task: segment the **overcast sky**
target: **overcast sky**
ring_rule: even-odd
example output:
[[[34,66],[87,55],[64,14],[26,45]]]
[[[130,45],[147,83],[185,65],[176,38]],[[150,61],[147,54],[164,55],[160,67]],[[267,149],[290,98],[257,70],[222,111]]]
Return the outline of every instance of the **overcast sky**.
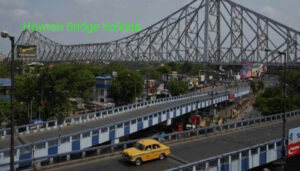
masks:
[[[140,24],[142,29],[154,23],[190,2],[192,0],[0,0],[0,30],[8,30],[10,34],[18,37],[22,31],[23,22],[29,22],[38,24],[53,23],[59,22],[64,24],[65,22],[70,21],[74,23],[81,23],[85,21],[92,24],[99,24],[103,22],[109,22],[114,23],[118,21],[125,23],[133,23]],[[296,29],[296,30],[300,30],[300,0],[232,0],[234,1],[283,23]],[[123,32],[106,32],[100,31],[92,34],[88,34],[85,32],[43,32],[41,33],[53,40],[63,44],[88,43],[110,41],[126,36],[129,33]],[[9,40],[0,39],[0,53],[8,54],[9,49]]]

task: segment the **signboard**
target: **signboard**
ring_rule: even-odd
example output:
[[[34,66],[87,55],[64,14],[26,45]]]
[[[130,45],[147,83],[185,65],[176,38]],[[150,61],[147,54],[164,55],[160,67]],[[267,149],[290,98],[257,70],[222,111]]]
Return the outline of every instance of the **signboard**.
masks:
[[[300,154],[300,127],[292,129],[289,130],[288,139],[288,157],[290,157],[294,156],[298,154]]]
[[[18,45],[17,48],[17,58],[36,58],[36,45]]]

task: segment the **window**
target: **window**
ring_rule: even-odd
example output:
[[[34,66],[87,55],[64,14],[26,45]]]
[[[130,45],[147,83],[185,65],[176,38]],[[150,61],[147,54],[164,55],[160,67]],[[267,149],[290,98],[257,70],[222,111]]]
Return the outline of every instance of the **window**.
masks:
[[[157,149],[161,147],[157,144],[153,144],[153,149]]]
[[[135,149],[136,147],[137,149],[142,151],[143,149],[144,151],[144,145],[138,143],[135,145]]]
[[[142,122],[142,119],[140,118],[139,117],[138,122]]]
[[[132,120],[131,123],[131,124],[135,124],[136,122],[136,120]]]
[[[148,117],[144,117],[144,121],[149,119],[148,118]]]
[[[145,151],[150,151],[152,149],[151,146],[152,145],[148,145],[147,147],[146,145]]]

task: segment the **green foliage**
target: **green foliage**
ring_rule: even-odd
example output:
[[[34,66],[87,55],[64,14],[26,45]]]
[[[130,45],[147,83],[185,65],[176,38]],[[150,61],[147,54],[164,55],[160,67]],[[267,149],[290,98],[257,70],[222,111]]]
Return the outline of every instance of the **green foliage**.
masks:
[[[91,94],[92,94],[92,90],[91,87],[93,87],[95,85],[96,81],[95,77],[92,72],[91,72],[87,70],[80,70],[76,71],[71,74],[70,83],[71,84],[70,88],[71,94],[69,94],[73,97],[80,97],[87,101]]]
[[[157,71],[161,74],[167,74],[171,73],[171,68],[169,66],[165,65],[163,66],[161,66],[157,68]]]
[[[138,73],[134,71],[126,69],[127,70],[122,71],[118,73],[118,77],[114,78],[112,82],[112,86],[111,90],[113,94],[113,97],[115,101],[118,105],[131,103],[135,101],[135,94],[137,98],[138,97],[142,94],[144,81],[141,75]]]
[[[9,102],[11,101],[4,99],[0,99],[0,126],[3,122],[7,122],[9,121],[10,109],[10,104]]]
[[[259,91],[264,89],[264,83],[261,81],[251,81],[250,84],[251,89],[254,94],[257,94]]]
[[[269,88],[265,88],[265,90],[263,94],[262,94],[258,97],[253,105],[257,110],[262,112],[263,115],[269,115],[277,113],[283,112],[284,99],[283,96],[283,90],[282,86],[277,86],[279,87]],[[299,109],[300,107],[300,98],[299,91],[300,91],[299,87],[298,82],[300,78],[299,70],[295,70],[287,72],[287,80],[286,78],[287,85],[287,90],[286,107],[287,111],[290,110]],[[257,86],[260,87],[264,87],[264,85],[258,82]],[[283,78],[280,79],[283,80]],[[281,77],[283,76],[282,74]],[[252,89],[252,84],[251,87]]]
[[[188,83],[186,82],[174,80],[172,81],[171,81],[167,84],[167,88],[170,92],[172,96],[176,96],[187,93],[188,91]]]
[[[169,66],[171,70],[174,71],[180,72],[180,64],[179,64],[176,62],[170,62],[167,64],[168,68]]]
[[[0,64],[0,78],[6,78],[10,77],[10,71],[9,66],[4,64]]]
[[[146,67],[143,69],[142,69],[140,73],[145,76],[149,79],[159,79],[160,75],[160,74],[156,69],[156,68],[152,66],[148,66]]]
[[[186,61],[187,62],[184,62],[181,66],[181,72],[184,74],[197,75],[199,72],[199,70],[203,70],[203,66],[200,64],[198,64]]]

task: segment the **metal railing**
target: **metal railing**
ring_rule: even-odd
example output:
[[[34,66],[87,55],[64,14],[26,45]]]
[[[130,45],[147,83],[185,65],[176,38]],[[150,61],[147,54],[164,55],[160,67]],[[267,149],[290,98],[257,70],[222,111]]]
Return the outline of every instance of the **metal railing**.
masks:
[[[190,163],[169,169],[165,170],[166,171],[194,171],[199,170],[203,171],[212,170],[221,170],[221,168],[225,168],[227,166],[228,170],[245,170],[250,169],[257,166],[268,163],[275,160],[279,159],[281,156],[280,151],[279,153],[277,152],[281,150],[282,147],[281,142],[282,144],[281,139],[275,139],[277,140],[272,140],[267,142],[252,146],[238,150],[223,154],[215,156],[198,161]],[[260,161],[261,154],[266,154],[263,160],[266,160],[265,163],[256,162],[256,163],[252,162],[248,162],[250,157],[252,161],[254,157],[254,154],[258,160],[256,161]],[[272,149],[275,154],[273,153],[272,159],[267,159],[268,153]],[[244,165],[245,166],[241,166],[242,160],[246,158],[247,159],[248,159]],[[232,165],[232,160],[238,161],[240,164],[236,165]],[[235,158],[234,160],[234,156],[236,156]]]
[[[164,103],[179,100],[186,98],[189,98],[197,96],[204,94],[206,94],[206,92],[197,92],[197,93],[182,95],[180,96],[168,97],[155,100],[148,101],[121,106],[110,109],[99,111],[90,112],[88,113],[75,116],[68,117],[64,119],[62,126],[65,126],[84,122],[103,118],[109,116],[126,112],[137,109],[145,108],[145,107]],[[51,129],[53,128],[57,128],[58,124],[57,120],[51,120],[49,121],[45,121],[38,123],[28,124],[15,127],[16,131],[16,134],[25,134],[29,133],[34,132]],[[10,128],[2,128],[4,129],[0,129],[0,139],[5,138],[10,136]]]
[[[128,147],[132,147],[136,142],[141,139],[136,139],[138,140],[134,140],[123,142],[116,144],[112,144],[96,147],[89,148],[81,150],[47,156],[28,159],[24,160],[20,160],[15,162],[16,167],[28,166],[32,166],[34,164],[37,166],[50,165],[48,164],[58,163],[61,161],[68,161],[74,159],[78,159],[78,156],[82,157],[86,157],[100,155],[110,154],[115,152],[119,152]],[[228,123],[221,125],[205,128],[201,128],[179,132],[161,135],[153,137],[152,138],[165,142],[189,138],[199,136],[206,136],[215,133],[221,133],[227,130],[233,130],[245,127],[253,126],[257,124],[267,123],[270,122],[282,119],[283,117],[283,113],[279,113],[281,114],[277,114],[269,116],[261,117],[245,120],[234,122]],[[287,118],[298,116],[300,115],[300,109],[288,112],[287,113]],[[9,167],[9,162],[4,164],[0,164],[0,167],[4,168]],[[63,157],[65,159],[59,159]]]

